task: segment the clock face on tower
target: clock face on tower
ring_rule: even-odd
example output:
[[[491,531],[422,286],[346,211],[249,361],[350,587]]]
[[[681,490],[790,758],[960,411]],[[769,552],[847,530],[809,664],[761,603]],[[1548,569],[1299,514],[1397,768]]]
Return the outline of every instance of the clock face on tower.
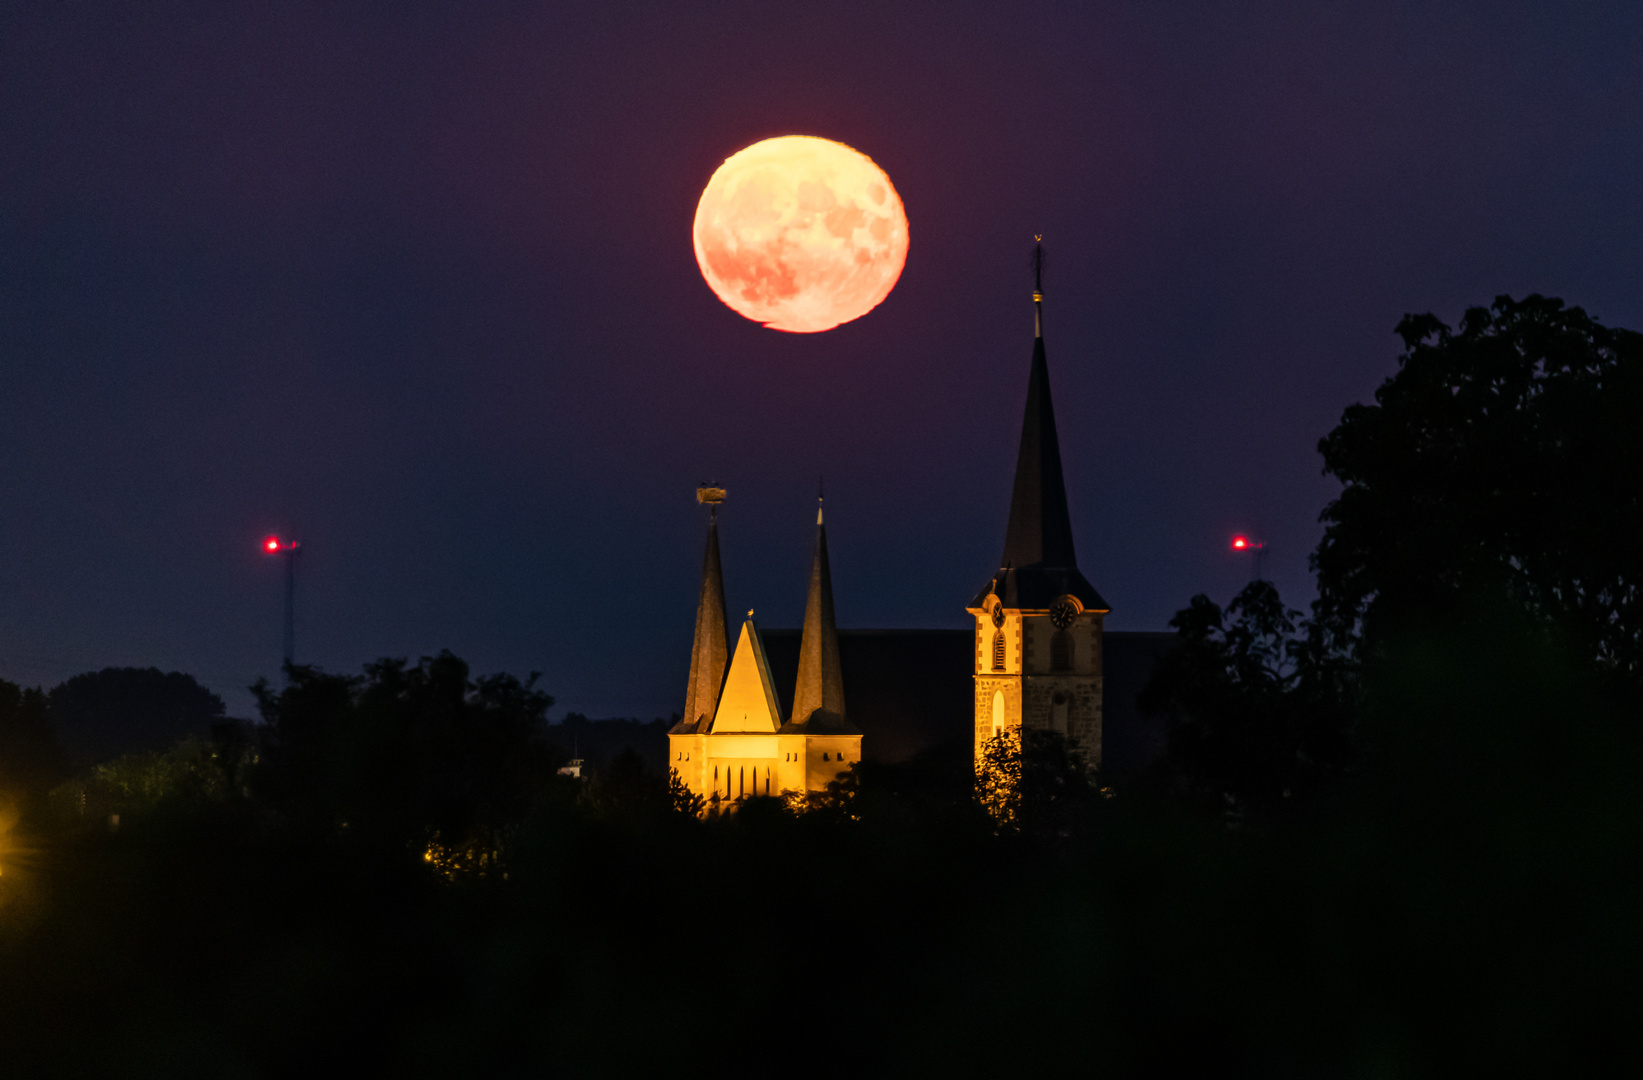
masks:
[[[992,620],[995,627],[1001,628],[1005,621],[1005,614],[1002,605],[999,605],[994,608],[992,615]]]
[[[1065,630],[1071,625],[1078,613],[1077,607],[1072,601],[1063,599],[1056,602],[1050,609],[1050,618],[1053,624],[1059,629]]]

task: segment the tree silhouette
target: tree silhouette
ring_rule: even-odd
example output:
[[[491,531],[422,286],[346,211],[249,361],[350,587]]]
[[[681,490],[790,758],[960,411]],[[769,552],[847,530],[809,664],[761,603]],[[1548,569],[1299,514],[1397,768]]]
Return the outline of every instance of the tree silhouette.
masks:
[[[213,723],[221,719],[226,711],[221,699],[186,673],[129,668],[108,668],[75,676],[53,688],[48,695],[51,721],[64,746],[78,765],[84,766],[141,750],[163,751],[188,735],[208,736]]]
[[[1139,698],[1143,711],[1167,717],[1169,751],[1159,768],[1165,785],[1204,811],[1239,818],[1251,811],[1273,812],[1290,800],[1302,801],[1348,765],[1353,755],[1349,736],[1354,698],[1349,672],[1315,624],[1300,622],[1301,613],[1287,608],[1270,582],[1253,581],[1223,610],[1201,593],[1171,620],[1180,642],[1164,657]]]
[[[253,686],[266,727],[263,760],[254,774],[254,787],[295,821],[330,834],[342,829],[365,841],[423,856],[434,841],[450,852],[495,851],[505,830],[523,820],[540,788],[552,774],[552,757],[544,737],[545,714],[553,699],[526,680],[503,674],[471,679],[467,664],[447,651],[410,667],[405,660],[387,659],[366,666],[364,677],[338,677],[300,666],[290,668],[288,685],[277,693],[265,681]]]
[[[1095,804],[1099,793],[1077,744],[1054,730],[1011,727],[1000,731],[984,743],[976,769],[976,799],[1000,831],[1019,834],[1048,843],[1067,838],[1079,825],[1082,818]]]
[[[1318,614],[1342,641],[1366,633],[1373,642],[1390,627],[1432,616],[1442,617],[1485,596],[1504,596],[1531,616],[1558,622],[1589,654],[1615,669],[1643,675],[1643,423],[1643,335],[1601,326],[1579,308],[1533,294],[1518,302],[1502,295],[1488,308],[1471,308],[1454,331],[1431,314],[1406,316],[1396,328],[1405,345],[1398,372],[1377,390],[1374,405],[1354,404],[1319,446],[1327,472],[1340,478],[1345,489],[1322,513],[1328,529],[1313,558],[1320,596]]]
[[[16,800],[29,804],[35,803],[54,785],[68,775],[68,758],[54,737],[49,724],[46,696],[37,688],[27,689],[5,680],[0,680],[0,801]]]

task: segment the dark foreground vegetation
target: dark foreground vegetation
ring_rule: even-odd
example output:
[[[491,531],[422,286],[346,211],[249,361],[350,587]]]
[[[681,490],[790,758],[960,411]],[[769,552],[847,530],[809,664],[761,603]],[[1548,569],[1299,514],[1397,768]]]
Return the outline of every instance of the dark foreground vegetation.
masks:
[[[311,1072],[438,1076],[827,1072],[1260,1076],[1635,1075],[1643,961],[1643,633],[1635,591],[1643,577],[1643,347],[1553,302],[1533,297],[1471,312],[1459,332],[1407,319],[1405,363],[1370,406],[1355,407],[1323,444],[1326,467],[1344,482],[1316,560],[1321,601],[1305,619],[1259,581],[1223,608],[1199,596],[1175,620],[1182,640],[1147,691],[1146,705],[1170,720],[1170,752],[1145,773],[1112,777],[1081,768],[1077,749],[1043,736],[995,746],[978,802],[966,750],[894,767],[862,767],[806,806],[753,799],[732,816],[703,820],[636,755],[620,755],[585,781],[560,776],[541,690],[509,675],[476,679],[456,657],[374,664],[356,679],[296,667],[281,687],[262,686],[260,729],[219,722],[208,735],[85,770],[52,761],[47,696],[0,686],[0,737],[14,811],[0,862],[0,1045],[7,1075],[258,1076]]]

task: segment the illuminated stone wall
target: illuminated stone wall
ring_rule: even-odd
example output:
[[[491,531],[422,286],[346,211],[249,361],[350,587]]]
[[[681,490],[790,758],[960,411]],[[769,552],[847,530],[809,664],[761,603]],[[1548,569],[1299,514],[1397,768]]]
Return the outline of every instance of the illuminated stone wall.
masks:
[[[978,763],[985,743],[1003,726],[1055,730],[1076,742],[1088,765],[1099,765],[1101,757],[1103,685],[1103,613],[1082,611],[1064,631],[1070,637],[1069,663],[1063,670],[1055,670],[1052,643],[1057,630],[1047,612],[1005,611],[1000,626],[989,609],[972,609],[976,617],[975,645],[974,748]],[[995,667],[997,633],[1004,636],[1004,663]]]

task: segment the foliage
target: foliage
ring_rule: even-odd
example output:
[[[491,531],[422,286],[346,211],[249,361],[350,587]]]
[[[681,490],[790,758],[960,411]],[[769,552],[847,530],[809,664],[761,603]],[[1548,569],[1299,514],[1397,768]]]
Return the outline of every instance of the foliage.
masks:
[[[524,681],[505,674],[471,679],[466,663],[446,652],[410,667],[405,660],[387,659],[366,666],[363,677],[329,675],[304,666],[288,669],[289,684],[277,692],[264,681],[253,687],[266,726],[263,758],[253,775],[253,787],[298,826],[325,834],[346,830],[361,842],[423,857],[434,837],[453,852],[477,843],[482,851],[498,851],[505,829],[523,819],[553,773],[553,760],[544,738],[545,714],[553,699],[535,687],[536,675]]]
[[[700,818],[706,811],[706,801],[701,795],[694,792],[680,775],[677,769],[670,769],[668,776],[668,794],[672,810],[675,814],[689,818]]]
[[[1049,842],[1067,839],[1099,801],[1099,790],[1076,743],[1052,730],[1012,727],[1001,730],[985,743],[976,770],[976,799],[999,830]]]
[[[581,797],[583,804],[608,820],[634,826],[657,821],[673,813],[678,804],[678,799],[669,783],[646,771],[641,758],[632,748],[625,748],[608,767],[594,771],[583,783]]]
[[[1523,611],[1559,626],[1578,647],[1614,669],[1643,675],[1643,426],[1643,334],[1601,326],[1579,308],[1533,294],[1518,302],[1502,295],[1488,308],[1469,308],[1455,331],[1430,314],[1405,316],[1397,329],[1405,344],[1399,371],[1377,390],[1374,405],[1353,404],[1319,446],[1327,472],[1342,480],[1343,492],[1322,512],[1327,531],[1312,560],[1318,579],[1320,617],[1342,641],[1362,632],[1382,640],[1388,627],[1431,616],[1445,618],[1462,606],[1502,594]]]
[[[46,696],[37,688],[26,689],[8,681],[0,680],[0,800],[15,800],[24,806],[35,802],[68,774],[68,758],[54,737],[49,724]]]
[[[166,797],[119,829],[61,827],[41,844],[30,905],[0,903],[0,1036],[12,1073],[285,1076],[324,1054],[341,1069],[437,1076],[559,1067],[586,1076],[646,1074],[670,1069],[701,1026],[679,972],[702,968],[717,1008],[737,1017],[749,1057],[790,1053],[793,1016],[842,1016],[883,1069],[960,1075],[1086,1069],[1095,1043],[1107,1076],[1450,1075],[1479,1069],[1583,1076],[1631,1060],[1643,882],[1632,855],[1643,841],[1640,704],[1525,630],[1520,612],[1397,641],[1362,704],[1384,733],[1348,794],[1298,828],[1222,830],[1145,798],[1102,799],[1066,741],[1031,730],[1015,760],[1014,828],[989,828],[967,796],[970,760],[930,762],[926,776],[859,763],[814,811],[795,815],[762,798],[706,827],[681,827],[662,782],[623,768],[576,784],[541,769],[520,816],[496,812],[490,831],[459,838],[429,826],[427,789],[450,791],[472,770],[503,791],[517,783],[504,756],[461,746],[349,756],[376,737],[435,747],[429,729],[490,744],[468,714],[486,694],[455,665],[418,676],[402,665],[341,681],[302,671],[267,703],[274,730],[245,797]],[[1297,684],[1291,643],[1306,644],[1292,613],[1250,600],[1220,617],[1221,675]],[[342,817],[353,784],[376,790],[398,828]],[[1544,736],[1551,715],[1581,718],[1556,741]],[[453,776],[436,783],[419,772],[448,765]]]
[[[1008,727],[998,731],[984,743],[976,765],[975,791],[977,800],[999,829],[1011,829],[1017,826],[1020,814],[1022,768],[1022,741],[1019,727]]]
[[[247,769],[255,762],[255,750],[238,725],[218,725],[209,740],[190,736],[164,751],[138,751],[98,765],[51,790],[53,813],[59,820],[102,819],[115,814],[123,819],[150,814],[169,801],[189,800],[219,803],[231,799],[243,799],[249,794],[242,783]]]
[[[138,750],[162,751],[189,735],[204,736],[226,713],[222,700],[190,676],[179,672],[163,673],[154,668],[109,668],[74,676],[52,689],[48,695],[51,721],[66,748],[82,767]]]
[[[839,822],[859,820],[862,794],[862,762],[856,762],[849,768],[837,774],[821,790],[807,791],[792,789],[783,791],[778,801],[788,814],[806,816],[812,819]]]
[[[1201,810],[1238,820],[1250,812],[1273,813],[1292,801],[1302,804],[1350,765],[1353,751],[1350,735],[1355,685],[1346,662],[1330,650],[1325,636],[1315,624],[1300,621],[1300,612],[1286,608],[1272,583],[1253,581],[1223,610],[1200,593],[1170,621],[1180,639],[1160,663],[1139,699],[1143,711],[1165,716],[1168,726],[1168,755],[1158,766],[1164,786]]]

